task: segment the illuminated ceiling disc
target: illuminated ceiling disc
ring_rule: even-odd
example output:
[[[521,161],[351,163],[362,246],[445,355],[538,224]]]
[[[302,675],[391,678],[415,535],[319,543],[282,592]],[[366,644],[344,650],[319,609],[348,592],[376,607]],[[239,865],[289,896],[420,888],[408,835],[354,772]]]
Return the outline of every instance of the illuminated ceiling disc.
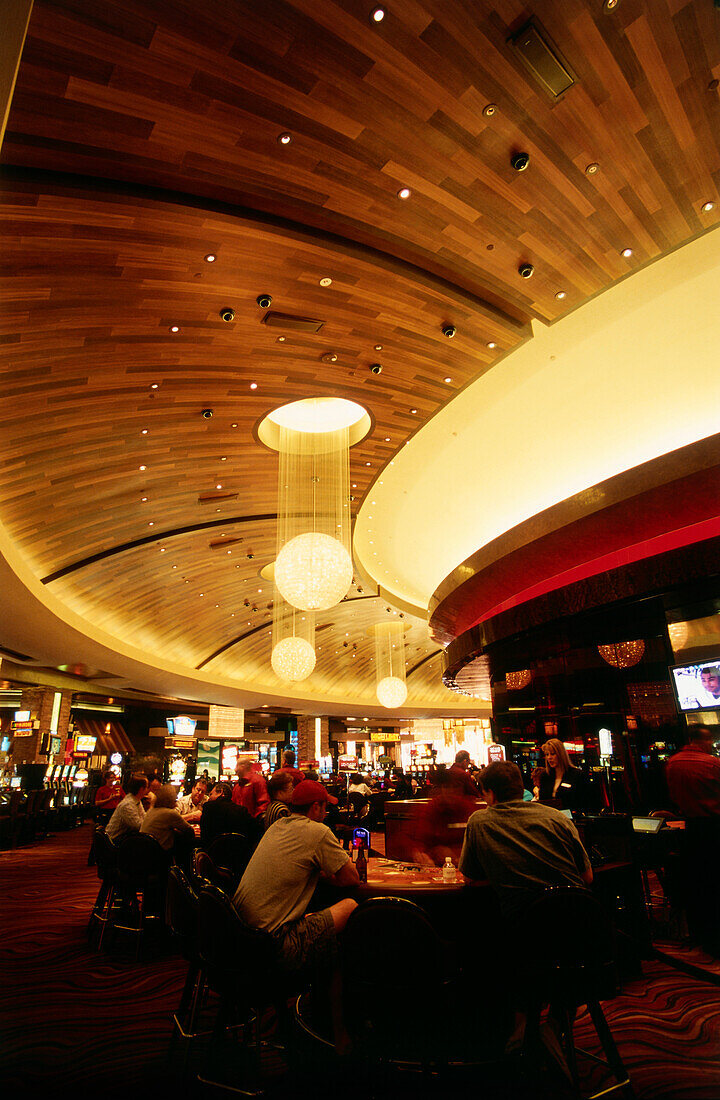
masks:
[[[349,589],[353,575],[352,561],[346,549],[339,541],[324,533],[306,532],[291,539],[283,546],[275,561],[275,582],[281,595],[291,606],[303,610],[326,610],[340,603]]]
[[[405,681],[393,676],[384,677],[377,685],[376,690],[376,695],[381,705],[388,709],[393,709],[402,705],[407,700],[407,687]]]
[[[293,402],[279,407],[267,414],[257,427],[257,436],[262,443],[274,450],[279,450],[280,429],[284,428],[303,433],[325,434],[348,428],[349,446],[357,444],[367,435],[373,425],[367,410],[357,403],[346,399],[333,397],[314,397]]]
[[[289,637],[282,640],[273,648],[271,658],[272,668],[280,679],[287,682],[298,682],[307,678],[314,669],[316,661],[316,654],[310,643],[306,639],[295,637]]]

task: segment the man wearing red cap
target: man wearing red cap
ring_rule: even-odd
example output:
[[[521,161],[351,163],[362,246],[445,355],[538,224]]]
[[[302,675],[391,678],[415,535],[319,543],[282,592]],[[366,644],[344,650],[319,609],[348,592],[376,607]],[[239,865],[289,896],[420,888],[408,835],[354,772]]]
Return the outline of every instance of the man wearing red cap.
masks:
[[[319,782],[304,780],[293,789],[290,815],[279,819],[264,834],[247,867],[234,897],[234,905],[241,917],[251,926],[269,932],[276,939],[282,964],[290,971],[298,971],[313,966],[336,972],[329,984],[336,1026],[337,991],[336,940],[358,903],[348,897],[319,912],[305,913],[321,873],[338,886],[352,886],[359,882],[357,871],[348,854],[324,822],[328,802],[338,803]]]

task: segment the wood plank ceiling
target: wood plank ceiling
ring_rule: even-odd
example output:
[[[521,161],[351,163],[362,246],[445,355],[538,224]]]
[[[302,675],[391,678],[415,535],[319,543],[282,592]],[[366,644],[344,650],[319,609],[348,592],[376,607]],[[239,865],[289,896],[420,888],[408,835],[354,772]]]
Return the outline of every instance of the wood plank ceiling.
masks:
[[[348,397],[369,409],[374,429],[350,456],[355,507],[407,438],[458,392],[528,337],[532,318],[551,322],[633,270],[717,224],[720,142],[718,10],[703,0],[622,0],[608,13],[602,0],[539,0],[534,10],[514,1],[392,0],[381,23],[370,19],[371,5],[351,0],[265,0],[259,5],[231,0],[36,0],[2,150],[0,521],[47,588],[92,624],[135,642],[152,655],[282,693],[269,667],[270,592],[258,571],[274,557],[277,459],[254,438],[256,423],[277,404],[318,393]],[[343,697],[373,706],[371,622],[396,613],[356,581],[351,600],[318,619],[318,667],[305,687],[319,699]],[[554,102],[525,70],[508,40],[534,15],[576,78],[573,87]],[[440,683],[439,662],[421,621],[411,621],[409,705],[431,709],[459,702]],[[267,327],[255,298],[266,291],[279,311],[323,319],[319,333],[291,333]],[[519,420],[519,440],[532,456],[531,413]],[[510,164],[518,150],[530,153],[530,166],[520,174]],[[525,262],[536,269],[527,281],[517,271]],[[442,336],[446,323],[458,327],[454,340]]]

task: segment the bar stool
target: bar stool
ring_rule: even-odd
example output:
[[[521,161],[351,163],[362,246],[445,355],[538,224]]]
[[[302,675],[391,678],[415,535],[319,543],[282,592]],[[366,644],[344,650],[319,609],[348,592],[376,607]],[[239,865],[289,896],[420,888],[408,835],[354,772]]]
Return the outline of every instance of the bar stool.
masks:
[[[563,1050],[576,1094],[581,1095],[576,1054],[581,1054],[610,1069],[616,1080],[584,1100],[593,1100],[621,1089],[633,1096],[630,1080],[599,1002],[616,997],[618,990],[614,950],[614,930],[603,909],[589,891],[574,887],[550,887],[523,913],[523,927],[532,929],[534,938],[542,947],[539,958],[530,960],[526,969],[532,998],[526,1028],[524,1053],[533,1055],[532,1048],[539,1049],[540,1017],[543,1003],[550,1002],[550,1014],[559,1024]],[[577,1006],[586,1004],[607,1061],[575,1046],[573,1028]]]

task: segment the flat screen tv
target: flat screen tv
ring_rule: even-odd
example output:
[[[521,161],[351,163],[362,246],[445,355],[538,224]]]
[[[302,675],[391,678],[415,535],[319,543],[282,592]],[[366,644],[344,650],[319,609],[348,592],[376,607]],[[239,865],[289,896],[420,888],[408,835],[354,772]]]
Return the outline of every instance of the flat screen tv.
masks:
[[[672,685],[679,711],[684,713],[688,712],[720,709],[720,655],[716,658],[692,664],[679,665],[670,667]]]

